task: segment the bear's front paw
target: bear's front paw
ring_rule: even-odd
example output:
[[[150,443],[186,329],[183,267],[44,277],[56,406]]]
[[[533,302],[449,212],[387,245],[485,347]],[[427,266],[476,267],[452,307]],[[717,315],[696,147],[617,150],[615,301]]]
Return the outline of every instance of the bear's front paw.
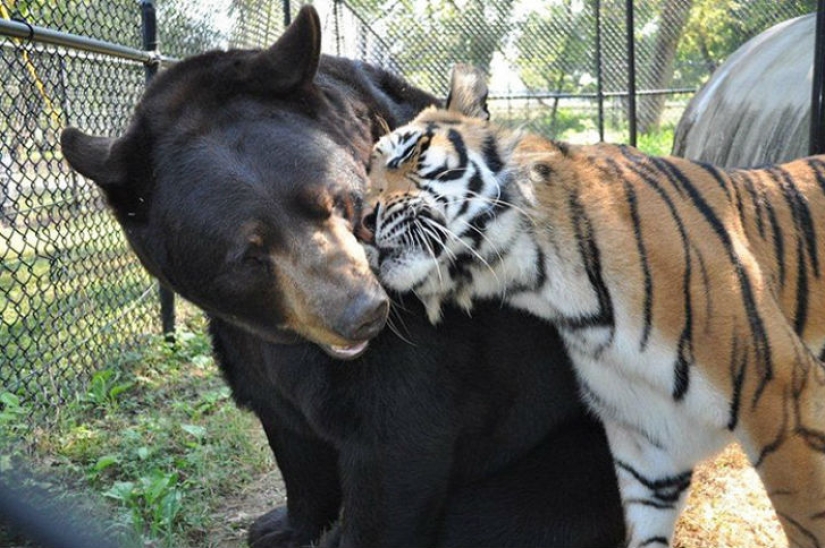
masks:
[[[279,506],[256,519],[250,527],[247,539],[250,548],[297,548],[310,545],[314,539],[295,529],[290,525],[286,506]]]
[[[316,548],[338,548],[341,546],[342,538],[342,529],[339,521],[332,525],[330,529],[323,534]]]

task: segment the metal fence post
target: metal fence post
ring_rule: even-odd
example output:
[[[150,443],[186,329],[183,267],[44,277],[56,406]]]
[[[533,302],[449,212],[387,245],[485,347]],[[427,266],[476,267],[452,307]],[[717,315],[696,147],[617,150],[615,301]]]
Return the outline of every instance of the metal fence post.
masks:
[[[595,7],[595,21],[596,29],[595,38],[596,60],[597,105],[598,111],[598,133],[600,142],[604,142],[604,98],[602,56],[602,46],[601,5],[601,0],[595,0],[594,9]]]
[[[818,154],[825,153],[825,0],[819,0],[816,20],[813,71],[812,102],[810,116],[810,131],[809,154]]]
[[[156,14],[155,8],[153,0],[140,0],[141,10],[141,22],[143,45],[144,50],[153,52],[157,50],[157,37]],[[157,72],[157,63],[146,63],[145,68],[146,78],[147,84]]]
[[[291,17],[290,0],[282,0],[283,15],[284,27],[285,28],[289,26],[291,22]]]
[[[158,46],[155,4],[153,0],[140,0],[141,11],[143,47],[145,51],[156,52]],[[161,311],[162,330],[168,342],[173,342],[175,326],[175,300],[174,293],[169,289],[159,284],[158,288]],[[145,66],[146,81],[147,85],[158,71],[158,62],[148,62]]]
[[[637,146],[636,81],[635,37],[634,8],[634,4],[633,0],[626,0],[626,41],[628,60],[628,109],[627,113],[628,119],[629,144],[632,146]]]

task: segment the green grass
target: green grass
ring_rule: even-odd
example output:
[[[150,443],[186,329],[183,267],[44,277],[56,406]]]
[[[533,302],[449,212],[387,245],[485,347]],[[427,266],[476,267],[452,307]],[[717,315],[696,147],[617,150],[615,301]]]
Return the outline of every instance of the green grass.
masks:
[[[648,154],[656,156],[666,156],[670,155],[673,147],[673,142],[675,126],[671,124],[661,126],[652,132],[637,135],[637,148]]]
[[[262,443],[260,436],[249,435],[259,428],[253,416],[237,409],[213,362],[202,315],[190,311],[172,346],[156,335],[139,351],[129,352],[94,374],[88,388],[62,409],[58,420],[48,429],[32,427],[25,404],[13,393],[0,393],[0,438],[14,443],[0,445],[0,471],[33,465],[36,477],[48,476],[58,498],[67,485],[107,509],[110,523],[126,545],[168,547],[211,546],[212,532],[224,527],[223,516],[213,514],[226,498],[272,467],[269,448]]]
[[[131,253],[116,223],[92,192],[79,196],[79,206],[66,191],[48,191],[22,198],[14,226],[0,225],[0,471],[29,470],[34,486],[45,488],[51,500],[86,516],[85,521],[105,521],[126,546],[185,547],[215,546],[216,531],[227,531],[225,516],[217,509],[253,479],[274,466],[254,416],[237,410],[214,364],[202,314],[182,302],[177,309],[184,314],[174,345],[167,344],[158,333],[159,315],[154,283]]]
[[[497,110],[492,112],[492,119],[497,123],[514,128],[524,128],[552,138],[577,144],[592,144],[598,142],[599,135],[594,108],[570,107],[559,107],[554,114],[549,104],[539,107],[529,103],[511,108]],[[684,106],[676,101],[664,110],[660,126],[652,131],[637,135],[637,147],[644,152],[656,156],[665,156],[671,153],[675,129]],[[613,111],[606,112],[604,132],[604,141],[612,143],[626,143],[628,139],[628,126],[623,111],[619,117]]]

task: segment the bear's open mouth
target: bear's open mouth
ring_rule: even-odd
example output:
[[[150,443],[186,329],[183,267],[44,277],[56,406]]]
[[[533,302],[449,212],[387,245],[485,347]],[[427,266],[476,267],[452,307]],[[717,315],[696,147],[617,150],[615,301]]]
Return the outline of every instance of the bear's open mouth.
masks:
[[[349,345],[344,346],[334,345],[320,345],[325,352],[332,357],[341,360],[352,360],[362,355],[366,350],[370,341],[363,341]]]

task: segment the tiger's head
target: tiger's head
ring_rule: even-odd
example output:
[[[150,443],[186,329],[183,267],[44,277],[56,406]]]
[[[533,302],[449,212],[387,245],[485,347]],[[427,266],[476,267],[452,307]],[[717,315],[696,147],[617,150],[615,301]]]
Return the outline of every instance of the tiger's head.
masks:
[[[442,301],[448,298],[470,308],[470,292],[464,289],[474,280],[473,269],[488,262],[500,252],[500,245],[519,222],[513,208],[519,201],[517,185],[513,184],[508,162],[519,136],[490,124],[486,103],[487,91],[484,73],[468,65],[458,65],[454,69],[446,109],[431,107],[423,111],[410,123],[382,137],[374,148],[370,165],[371,190],[374,207],[364,220],[364,226],[372,233],[370,255],[372,265],[385,285],[397,291],[414,291],[426,305],[432,321],[438,321]]]

